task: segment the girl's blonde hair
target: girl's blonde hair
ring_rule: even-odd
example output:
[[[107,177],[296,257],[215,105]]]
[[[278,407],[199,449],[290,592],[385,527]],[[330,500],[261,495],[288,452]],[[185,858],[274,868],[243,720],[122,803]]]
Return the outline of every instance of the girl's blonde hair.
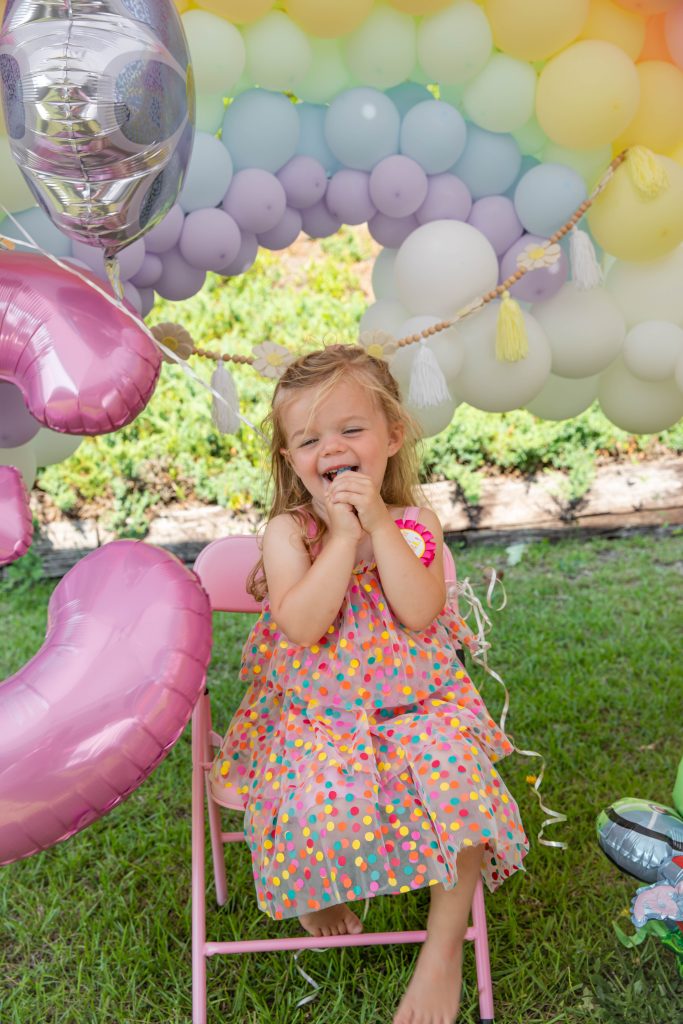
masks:
[[[271,472],[274,489],[273,503],[268,514],[268,521],[283,513],[291,514],[298,522],[303,543],[311,556],[328,528],[311,506],[311,496],[296,474],[283,451],[288,445],[283,423],[283,412],[289,402],[306,390],[316,388],[318,405],[340,381],[354,380],[360,384],[384,414],[390,428],[400,425],[404,435],[403,443],[397,452],[389,457],[380,493],[386,505],[409,506],[414,503],[418,486],[418,456],[416,444],[420,434],[418,425],[402,406],[398,385],[385,362],[370,356],[362,346],[332,345],[299,358],[288,367],[275,388],[271,410],[263,424],[270,429]],[[261,558],[248,578],[247,589],[257,600],[262,600],[268,591]],[[311,519],[315,524],[315,532],[310,530]]]

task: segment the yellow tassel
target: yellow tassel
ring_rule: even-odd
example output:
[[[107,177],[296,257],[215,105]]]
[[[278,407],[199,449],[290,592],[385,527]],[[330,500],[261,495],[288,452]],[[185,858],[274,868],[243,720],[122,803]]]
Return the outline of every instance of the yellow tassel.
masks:
[[[644,198],[651,199],[655,198],[669,186],[669,179],[665,168],[650,149],[642,146],[634,146],[628,149],[627,158],[627,163],[632,180],[636,188]]]
[[[503,293],[498,318],[496,336],[496,358],[501,361],[516,362],[528,356],[528,339],[524,319],[519,305],[510,295],[509,290]]]

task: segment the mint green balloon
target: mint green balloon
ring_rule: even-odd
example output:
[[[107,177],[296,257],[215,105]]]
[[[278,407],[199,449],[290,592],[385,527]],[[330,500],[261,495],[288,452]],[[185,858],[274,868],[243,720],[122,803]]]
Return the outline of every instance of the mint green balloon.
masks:
[[[221,128],[225,110],[224,97],[220,94],[208,95],[196,94],[196,117],[195,126],[197,131],[215,134]]]
[[[502,53],[495,53],[479,74],[468,84],[463,96],[463,108],[470,120],[486,130],[497,132],[513,132],[525,125],[534,113],[536,82],[536,74],[527,62]]]
[[[297,97],[306,102],[317,104],[328,103],[350,85],[349,72],[342,55],[339,39],[322,39],[310,38],[311,62],[305,75],[298,80],[295,90]]]
[[[483,69],[489,59],[493,45],[492,34],[486,15],[474,0],[458,0],[460,1],[433,15],[423,17],[418,25],[417,38],[418,61],[430,81],[444,85],[455,85],[469,81]]]
[[[542,163],[559,163],[570,167],[578,172],[583,178],[588,188],[591,189],[606,169],[612,158],[612,148],[608,145],[593,149],[575,150],[560,146],[548,140],[541,153]]]
[[[247,73],[254,84],[272,91],[293,91],[308,71],[312,62],[312,53],[308,38],[301,28],[282,11],[272,11],[243,29],[247,56]]]
[[[520,128],[511,133],[517,143],[522,154],[527,155],[536,156],[540,154],[549,141],[534,114],[521,128]]]
[[[192,10],[185,13],[181,18],[187,38],[194,74],[196,93],[206,95],[229,95],[231,90],[242,74],[245,67],[246,54],[243,38],[236,27],[223,19],[206,11]]]
[[[416,61],[416,43],[415,22],[413,18],[387,6],[381,6],[373,9],[368,18],[353,32],[347,37],[345,45],[345,58],[352,76],[364,84],[383,90],[396,85],[410,78]]]

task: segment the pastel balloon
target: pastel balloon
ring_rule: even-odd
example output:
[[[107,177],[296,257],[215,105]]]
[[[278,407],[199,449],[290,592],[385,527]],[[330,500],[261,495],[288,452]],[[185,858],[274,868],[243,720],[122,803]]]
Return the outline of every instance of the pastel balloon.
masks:
[[[588,188],[592,188],[604,172],[612,159],[612,148],[608,145],[586,150],[575,150],[547,141],[539,155],[542,163],[560,164],[570,168],[580,174]]]
[[[240,228],[256,234],[270,230],[282,219],[287,203],[285,189],[276,176],[265,170],[257,168],[239,170],[234,177],[223,203],[223,208],[235,221]]]
[[[397,152],[399,147],[400,118],[396,108],[389,98],[377,90],[363,87],[348,90],[333,100],[326,114],[324,128],[325,139],[334,156],[347,167],[360,170],[370,170],[382,159]]]
[[[636,65],[640,86],[640,97],[637,111],[625,130],[614,143],[618,150],[636,144],[643,145],[659,153],[668,153],[683,139],[683,71],[664,60],[642,61]]]
[[[526,231],[544,237],[548,237],[560,228],[571,216],[587,195],[585,182],[578,172],[561,164],[543,163],[532,168],[521,177],[516,186],[514,194],[514,204],[517,215]]]
[[[683,167],[667,157],[659,156],[658,160],[662,164],[668,179],[668,186],[659,195],[645,201],[634,185],[627,167],[621,166],[605,189],[595,201],[587,217],[593,236],[606,251],[620,259],[640,262],[658,258],[671,251],[683,241]]]
[[[402,118],[416,105],[425,101],[433,102],[433,96],[425,86],[415,81],[405,81],[386,90],[386,94],[393,102]]]
[[[368,229],[372,237],[381,245],[391,248],[397,248],[419,227],[418,222],[414,214],[394,218],[378,211],[368,223]]]
[[[37,468],[33,440],[31,440],[24,445],[8,449],[0,449],[0,466],[11,466],[17,469],[21,474],[27,488],[31,488],[35,480],[36,472]]]
[[[340,36],[352,31],[368,17],[373,5],[373,0],[327,0],[323,3],[318,0],[288,0],[287,9],[290,16],[310,35],[326,38]]]
[[[44,425],[60,432],[88,435],[107,433],[127,425],[144,409],[154,390],[160,370],[160,356],[152,340],[137,322],[79,278],[39,255],[17,252],[0,254],[0,377],[17,384],[32,415]]]
[[[222,276],[234,276],[245,273],[249,270],[254,263],[258,254],[258,241],[255,235],[248,232],[242,231],[240,249],[232,262],[221,271]]]
[[[428,180],[427,196],[416,212],[416,217],[419,223],[423,224],[436,220],[449,219],[466,221],[472,207],[472,199],[468,188],[455,174],[444,173],[431,176]]]
[[[651,320],[665,320],[683,326],[683,290],[680,286],[683,276],[683,245],[661,259],[647,263],[629,262],[618,260],[613,263],[606,276],[606,287],[622,311],[628,328],[642,321]]]
[[[373,292],[377,300],[386,299],[398,301],[398,294],[394,271],[394,265],[397,250],[386,248],[382,248],[376,258],[372,270],[371,279]]]
[[[78,436],[61,434],[46,428],[41,428],[33,440],[32,445],[37,466],[42,467],[59,463],[70,457],[80,446],[82,438]]]
[[[535,155],[540,153],[543,148],[548,142],[547,136],[540,126],[536,117],[533,114],[528,121],[520,128],[516,129],[511,133],[523,155]]]
[[[468,83],[463,95],[463,107],[469,120],[487,130],[498,132],[512,132],[526,124],[533,114],[536,88],[536,74],[529,64],[503,53],[495,53],[474,79]]]
[[[614,0],[618,5],[626,9],[640,12],[647,15],[654,15],[674,9],[680,0]]]
[[[402,302],[414,315],[426,312],[442,317],[450,316],[475,298],[497,286],[498,260],[492,247],[484,235],[468,224],[452,220],[441,220],[420,226],[400,247],[396,257],[395,274]]]
[[[332,214],[326,205],[324,199],[301,211],[302,230],[313,238],[327,237],[337,232],[341,226],[341,221]]]
[[[303,209],[313,205],[324,197],[327,187],[327,177],[324,168],[320,162],[311,157],[300,155],[296,155],[277,173],[277,178],[284,189],[288,206],[297,209]]]
[[[597,398],[599,378],[597,376],[574,379],[564,378],[551,373],[538,394],[526,406],[527,410],[541,419],[552,421],[560,421],[572,418],[587,410]]]
[[[155,254],[146,252],[140,268],[135,275],[131,278],[131,282],[139,289],[152,287],[159,279],[161,275],[163,267],[162,260]]]
[[[674,376],[677,364],[683,356],[683,328],[669,322],[658,320],[650,320],[638,324],[631,328],[624,341],[623,356],[625,365],[632,374],[644,381],[657,382],[669,380]]]
[[[291,91],[308,70],[313,59],[307,36],[297,24],[282,11],[274,10],[244,29],[244,38],[247,54],[247,72],[251,79],[263,88],[276,91]]]
[[[497,255],[502,256],[523,234],[523,227],[517,215],[513,201],[505,196],[488,196],[480,199],[472,206],[468,219],[469,223],[484,235],[492,245]]]
[[[540,73],[536,97],[536,114],[543,129],[552,141],[570,148],[593,148],[615,140],[627,127],[637,112],[640,95],[640,84],[635,65],[622,50],[610,43],[597,40],[581,40],[550,59]]]
[[[456,85],[471,80],[485,66],[491,54],[493,42],[489,21],[479,6],[471,0],[459,0],[443,10],[424,17],[418,25],[417,38],[417,49],[419,64],[431,81],[438,82],[443,85]]]
[[[596,39],[610,42],[622,49],[632,60],[636,61],[642,50],[645,38],[645,18],[638,12],[625,10],[611,0],[591,0],[589,12],[580,34],[580,38]]]
[[[8,218],[3,222],[2,234],[6,237],[20,241],[26,241],[26,236],[20,228],[27,232],[33,242],[47,252],[58,257],[69,257],[72,253],[72,244],[69,238],[59,230],[45,212],[40,208],[35,206],[30,209],[15,213],[14,219],[20,227],[18,227]],[[5,202],[1,192],[0,201]]]
[[[208,207],[217,206],[226,194],[233,176],[233,164],[230,154],[220,140],[205,132],[197,132],[185,182],[178,198],[179,204],[186,213]]]
[[[342,223],[354,225],[368,222],[378,212],[372,201],[369,186],[370,176],[367,172],[345,168],[336,172],[329,182],[326,195],[326,204],[331,214]]]
[[[511,295],[517,299],[534,303],[541,303],[548,300],[557,293],[567,279],[569,270],[567,258],[562,250],[558,261],[551,265],[529,271],[510,288]],[[524,234],[503,255],[500,265],[500,280],[505,280],[518,270],[517,256],[530,245],[545,245],[544,239],[534,235]]]
[[[143,264],[145,253],[145,244],[142,239],[138,239],[118,254],[119,273],[121,281],[127,281],[137,274]],[[104,262],[104,253],[102,249],[75,239],[71,244],[73,257],[81,262],[91,269],[104,281],[108,280]]]
[[[589,0],[553,0],[552,4],[543,0],[485,0],[485,10],[493,31],[494,42],[500,50],[526,61],[542,60],[563,49],[579,35],[589,11]]]
[[[364,331],[381,330],[385,331],[397,338],[400,338],[399,329],[408,318],[409,314],[405,307],[398,300],[379,300],[368,307],[362,316],[359,325],[359,334]]]
[[[400,147],[401,153],[417,161],[428,174],[432,175],[447,171],[460,157],[464,149],[466,141],[466,126],[461,114],[449,104],[429,98],[412,106],[403,117],[400,133]]]
[[[296,94],[301,100],[316,104],[327,103],[346,88],[350,82],[349,72],[343,58],[339,41],[335,39],[320,39],[312,38],[308,40],[311,53],[311,59],[306,73],[299,77],[296,87]]]
[[[473,198],[477,199],[484,196],[502,194],[516,181],[522,160],[518,145],[510,135],[489,132],[471,124],[468,128],[466,145],[462,155],[451,170],[466,184]]]
[[[603,288],[583,290],[577,288],[574,282],[566,282],[554,296],[532,308],[532,312],[548,338],[552,354],[552,371],[561,377],[575,379],[593,376],[599,373],[612,363],[621,350],[626,331],[623,315],[609,293]]]
[[[683,415],[683,394],[673,380],[655,383],[643,381],[629,371],[622,358],[618,358],[600,377],[598,398],[603,412],[617,426],[631,433],[657,433],[674,425]]]
[[[418,408],[406,401],[405,406],[408,412],[421,428],[421,436],[425,438],[439,434],[448,427],[452,420],[457,406],[457,401],[454,397],[435,405]]]
[[[29,500],[29,495],[21,474],[15,467],[0,465],[0,567],[9,564],[24,556],[31,545],[33,537],[33,523]]]
[[[448,383],[456,378],[462,367],[465,355],[464,343],[456,328],[451,328],[439,332],[421,342],[414,343],[402,347],[392,356],[390,366],[392,373],[402,387],[404,395],[408,395],[412,367],[421,345],[425,345],[434,355]],[[409,337],[439,323],[439,317],[424,315],[406,320],[399,328],[399,338]]]
[[[169,250],[176,246],[179,240],[184,222],[184,213],[180,205],[175,204],[165,216],[148,234],[145,238],[145,252],[158,254]]]
[[[185,32],[194,70],[195,85],[198,96],[211,95],[228,95],[244,71],[246,60],[246,52],[243,36],[236,27],[223,17],[205,10],[189,10],[181,19]]]
[[[274,0],[193,0],[194,6],[217,15],[235,24],[246,24],[256,20],[268,12],[273,6]]]
[[[463,367],[454,385],[459,400],[465,401],[477,408],[490,412],[504,412],[525,405],[537,395],[547,380],[551,369],[551,351],[544,332],[534,317],[524,311],[523,315],[529,348],[527,357],[516,362],[500,361],[496,356],[496,330],[500,303],[492,302],[479,312],[469,317],[459,325],[459,332],[463,337],[465,352]]]
[[[319,161],[329,177],[341,168],[341,164],[327,144],[324,133],[324,126],[328,108],[319,104],[309,103],[300,103],[295,107],[299,118],[300,132],[296,148],[296,154],[309,156]]]
[[[187,263],[202,270],[219,272],[233,261],[239,250],[241,242],[240,231],[234,219],[222,209],[206,208],[194,211],[186,217],[179,244],[180,253]]]
[[[376,88],[387,89],[402,82],[409,77],[415,64],[416,56],[415,22],[412,17],[385,6],[376,6],[368,16],[345,40],[345,52],[346,62],[355,79]]]
[[[263,89],[250,89],[234,99],[225,112],[222,131],[222,142],[231,156],[235,170],[254,167],[275,173],[296,153],[299,136],[299,121],[296,107],[286,96]]]
[[[190,297],[200,291],[204,284],[206,277],[206,271],[191,265],[183,257],[177,247],[161,254],[162,266],[162,272],[154,288],[161,297],[173,301],[181,301]]]
[[[428,187],[427,175],[420,165],[409,157],[398,154],[382,159],[372,170],[369,180],[370,197],[377,210],[390,217],[405,217],[414,213],[421,206],[427,195]]]
[[[399,10],[412,15],[426,15],[434,13],[452,4],[453,0],[389,0],[392,6]]]
[[[287,206],[280,221],[271,229],[258,235],[258,241],[260,245],[269,250],[281,250],[290,246],[296,239],[302,230],[303,226],[302,213],[298,210],[288,207]]]
[[[26,407],[22,393],[16,385],[8,381],[0,380],[0,447],[5,449],[17,447],[25,444],[35,436],[40,428],[40,424],[30,413]]]
[[[123,0],[85,0],[77,5],[61,1],[48,6],[26,3],[7,8],[0,37],[4,102],[13,155],[43,207],[64,234],[97,245],[112,255],[151,228],[173,204],[180,188],[192,145],[194,106],[192,71],[182,25],[171,0],[133,6]]]
[[[0,766],[0,863],[11,863],[65,840],[114,808],[143,782],[179,738],[204,687],[211,648],[211,613],[208,599],[195,575],[174,556],[150,545],[126,540],[111,543],[88,554],[60,581],[49,602],[47,634],[41,650],[0,687],[1,718],[14,724],[3,742]]]
[[[672,58],[678,67],[683,69],[683,8],[680,4],[671,8],[667,13],[665,19],[665,35],[668,49]]]
[[[35,198],[29,187],[25,178],[14,159],[10,139],[0,133],[0,182],[2,182],[2,191],[1,196],[3,204],[10,212],[22,211],[35,204]]]

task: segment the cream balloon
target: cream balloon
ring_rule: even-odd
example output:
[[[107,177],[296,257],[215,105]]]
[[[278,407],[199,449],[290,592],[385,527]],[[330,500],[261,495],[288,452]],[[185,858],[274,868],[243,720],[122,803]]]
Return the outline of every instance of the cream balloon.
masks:
[[[372,270],[371,283],[376,300],[386,299],[398,301],[399,297],[394,272],[394,266],[397,249],[383,248],[377,256]]]
[[[377,6],[370,14],[343,42],[346,62],[354,78],[364,84],[380,89],[387,89],[409,79],[416,60],[416,36],[414,19],[408,15],[384,6]]]
[[[409,413],[418,424],[421,430],[423,438],[437,435],[449,426],[458,403],[453,397],[437,405],[417,408],[406,402],[406,408]]]
[[[484,7],[493,32],[494,41],[497,47],[504,52],[526,61],[537,61],[542,60],[563,49],[579,35],[586,20],[589,9],[589,0],[489,0],[484,0]]]
[[[367,308],[361,318],[359,325],[359,334],[368,331],[380,330],[389,333],[395,338],[400,338],[399,329],[409,315],[405,307],[397,301],[387,300],[379,300]]]
[[[552,372],[561,377],[578,379],[598,374],[612,363],[621,349],[626,331],[624,317],[613,298],[604,288],[581,290],[571,281],[564,284],[556,294],[548,300],[532,307],[532,313],[545,332],[552,352]]]
[[[302,0],[287,0],[287,12],[309,35],[326,38],[338,37],[353,31],[368,17],[373,6],[373,0]]]
[[[516,362],[499,361],[496,356],[496,332],[500,302],[492,302],[481,311],[468,318],[459,325],[459,332],[463,338],[465,350],[463,367],[453,384],[458,398],[479,409],[490,412],[504,412],[527,405],[541,390],[548,378],[551,368],[551,348],[542,328],[532,314],[522,312],[528,339],[528,356]]]
[[[588,215],[588,221],[595,240],[608,252],[619,259],[640,262],[660,258],[683,242],[683,167],[667,157],[658,156],[668,178],[668,185],[657,197],[646,199],[636,188],[627,167],[619,167],[604,191],[595,201]]]
[[[580,34],[580,38],[607,41],[619,47],[635,62],[642,51],[646,33],[646,22],[641,14],[620,8],[610,0],[591,0],[589,12]]]
[[[311,54],[311,62],[306,73],[297,83],[296,94],[300,100],[316,104],[326,104],[346,88],[350,81],[350,75],[342,55],[340,42],[335,39],[322,39],[310,38],[309,43]]]
[[[32,440],[23,445],[8,449],[0,449],[0,465],[13,466],[18,469],[22,476],[28,490],[32,489],[36,474],[36,460]]]
[[[222,18],[203,10],[191,10],[184,13],[181,19],[188,43],[193,69],[196,93],[202,96],[219,94],[223,96],[228,96],[245,69],[246,55],[244,40],[238,29]]]
[[[462,367],[465,355],[463,339],[454,327],[440,332],[425,340],[424,344],[433,353],[448,384],[455,380]],[[390,366],[403,391],[407,396],[413,363],[422,343],[418,342],[401,347],[391,358]],[[397,337],[402,338],[419,333],[439,322],[438,316],[422,315],[407,320],[400,326]]]
[[[490,243],[482,233],[466,223],[446,220],[438,220],[421,226],[410,234],[397,251],[395,263],[395,275],[402,302],[414,315],[426,312],[443,317],[449,317],[468,303],[496,286],[499,272],[497,256]]]
[[[638,62],[636,69],[640,83],[640,98],[637,112],[624,131],[614,142],[617,151],[635,144],[643,145],[659,153],[667,154],[683,139],[683,71],[663,59]]]
[[[254,21],[266,14],[273,6],[275,0],[193,0],[194,6],[219,16],[229,22],[236,24],[246,24]]]
[[[417,47],[419,64],[430,80],[445,86],[467,82],[479,73],[486,64],[492,51],[492,36],[488,20],[479,6],[471,0],[458,0],[445,10],[423,18],[417,28]]]
[[[60,463],[70,457],[79,447],[83,439],[76,435],[69,435],[56,432],[42,427],[32,440],[33,450],[37,466],[42,467],[54,464]]]
[[[256,85],[277,92],[294,90],[298,82],[305,77],[312,63],[311,47],[304,31],[282,11],[276,10],[269,13],[244,29],[244,39],[247,55],[247,73]]]
[[[539,393],[526,406],[527,410],[541,419],[552,421],[561,421],[577,416],[591,406],[597,397],[599,381],[598,376],[575,379],[564,378],[551,373]]]
[[[679,359],[683,357],[683,328],[675,324],[659,320],[650,320],[638,324],[631,328],[624,341],[623,352],[624,364],[633,375],[644,381],[657,382],[669,380],[674,376]]]
[[[533,115],[536,86],[536,74],[529,64],[503,53],[493,55],[485,67],[467,86],[463,95],[463,107],[469,119],[486,130],[496,132],[513,132],[523,127]]]
[[[647,263],[640,263],[617,260],[613,263],[606,276],[605,287],[611,293],[624,315],[627,328],[646,320],[664,320],[683,326],[683,246],[679,247],[662,259]]]
[[[683,415],[683,394],[674,381],[653,383],[640,380],[629,371],[620,357],[600,377],[598,396],[601,407],[608,419],[622,429],[632,433],[657,433],[674,425]]]
[[[676,368],[674,378],[677,387],[683,394],[683,357],[679,359]]]

